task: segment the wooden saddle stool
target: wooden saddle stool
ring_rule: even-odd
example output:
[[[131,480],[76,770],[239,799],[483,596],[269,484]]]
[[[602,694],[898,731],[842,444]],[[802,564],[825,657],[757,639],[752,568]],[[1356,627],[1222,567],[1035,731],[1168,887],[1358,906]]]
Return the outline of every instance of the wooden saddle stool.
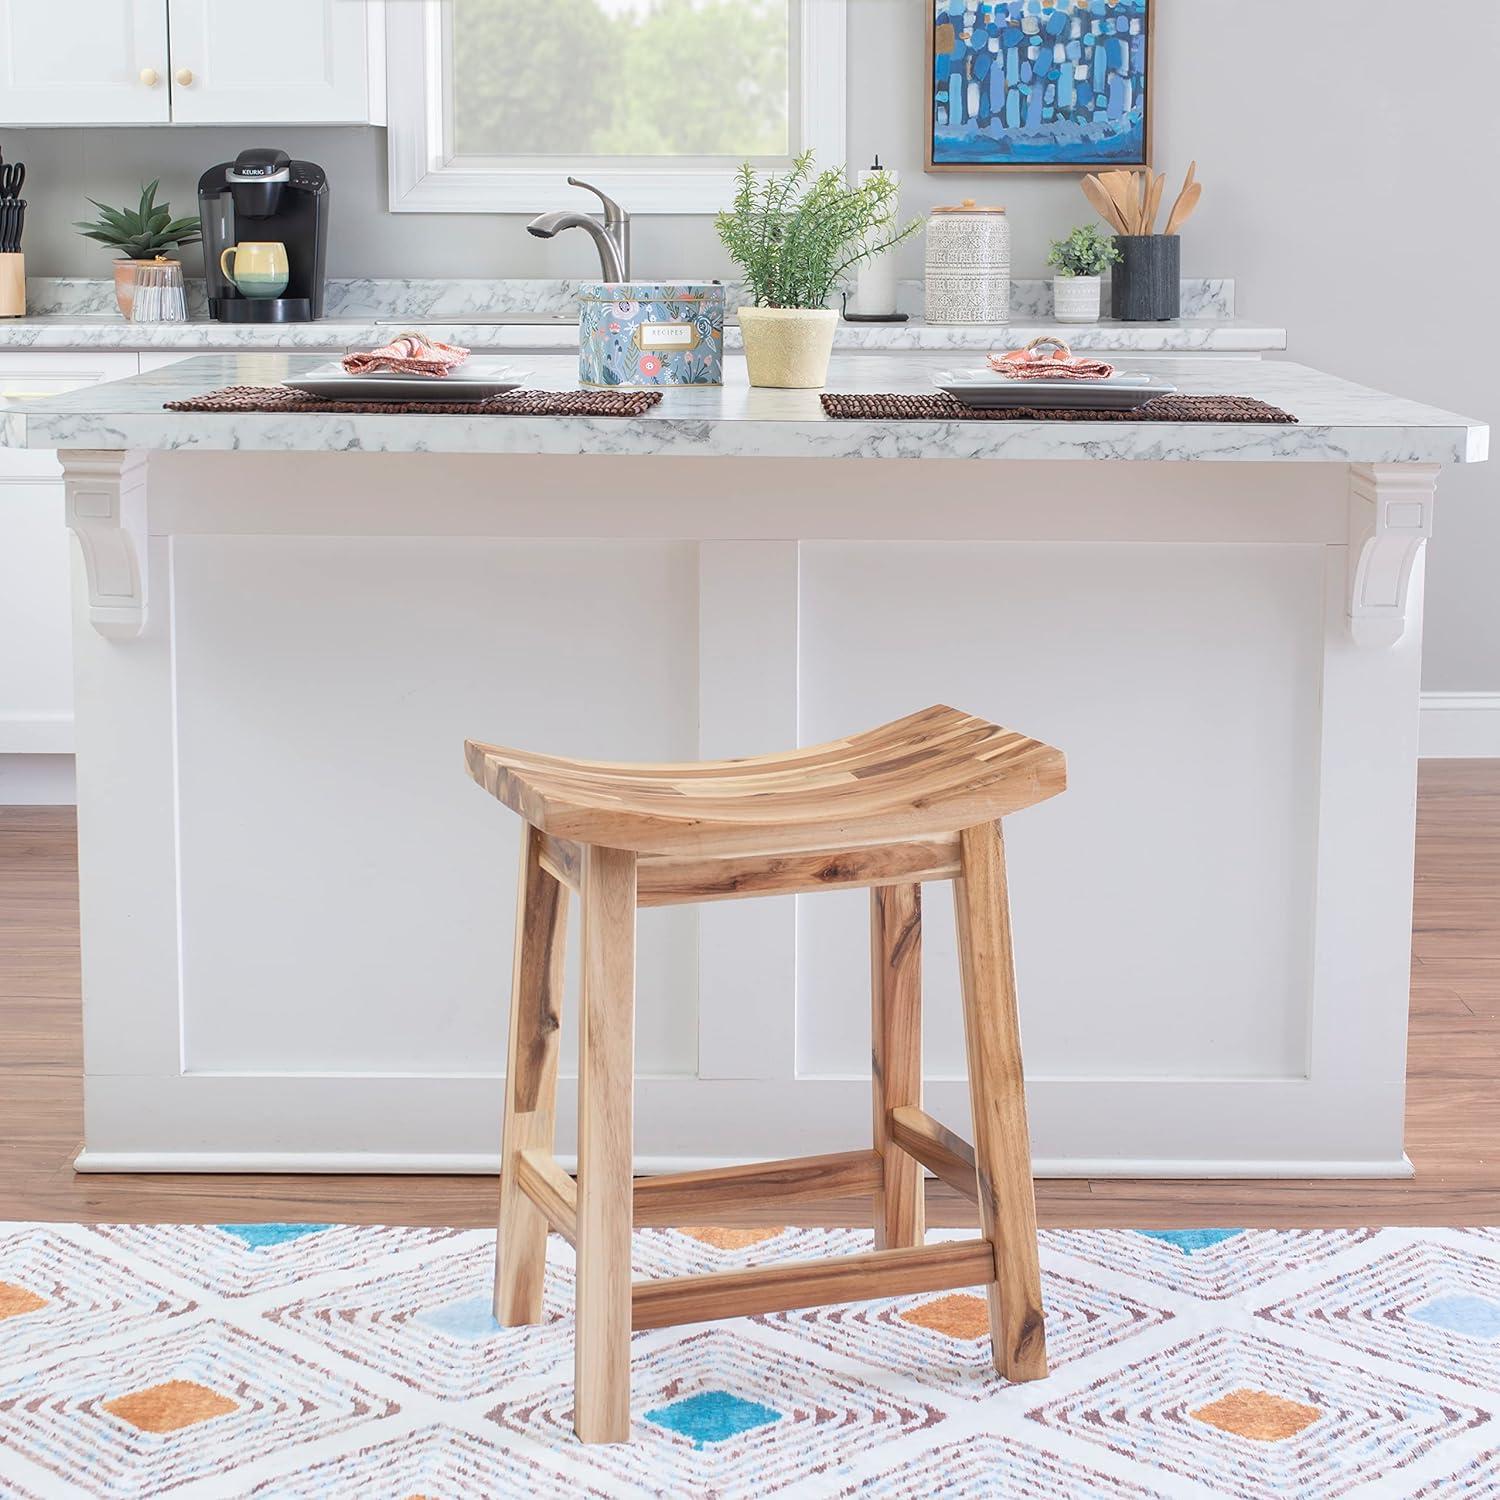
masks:
[[[716,763],[618,764],[576,761],[467,742],[471,776],[524,820],[506,1085],[494,1315],[506,1327],[540,1322],[548,1226],[576,1246],[575,1431],[584,1442],[629,1440],[631,1330],[828,1303],[986,1285],[995,1368],[1013,1382],[1046,1375],[1045,1335],[1000,818],[1064,790],[1065,759],[1057,749],[947,707],[934,707],[865,734],[783,754]],[[636,907],[851,887],[871,888],[874,1110],[871,1150],[631,1181]],[[631,1284],[632,1221],[708,1223],[719,1209],[866,1193],[873,1198],[874,1254]],[[921,1109],[920,881],[954,882],[974,1141],[972,1148]],[[576,1186],[552,1155],[568,891],[581,898],[582,972]],[[922,1167],[977,1201],[983,1237],[925,1247]]]

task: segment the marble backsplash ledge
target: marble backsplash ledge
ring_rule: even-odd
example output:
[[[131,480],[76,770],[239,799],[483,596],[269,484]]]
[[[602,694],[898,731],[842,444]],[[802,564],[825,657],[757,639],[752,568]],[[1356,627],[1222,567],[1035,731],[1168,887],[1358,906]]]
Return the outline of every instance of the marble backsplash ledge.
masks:
[[[583,281],[567,279],[493,279],[329,278],[324,295],[326,319],[466,319],[530,313],[548,321],[571,316],[576,310],[576,294]],[[117,315],[112,281],[98,278],[32,277],[26,284],[29,316],[99,317]],[[1228,320],[1235,316],[1235,282],[1231,278],[1186,278],[1181,282],[1182,319]],[[1019,279],[1012,282],[1012,319],[1017,320],[1049,319],[1052,312],[1051,280]],[[910,280],[899,283],[898,304],[902,310],[920,317],[923,298],[921,281]],[[189,318],[207,317],[205,284],[201,278],[189,278],[186,289]],[[731,310],[740,302],[736,283],[726,283],[726,303]]]

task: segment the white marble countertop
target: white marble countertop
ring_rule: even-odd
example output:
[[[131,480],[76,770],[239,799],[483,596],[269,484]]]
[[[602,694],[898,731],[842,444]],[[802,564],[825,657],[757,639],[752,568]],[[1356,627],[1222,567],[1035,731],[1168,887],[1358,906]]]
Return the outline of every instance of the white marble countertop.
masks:
[[[571,315],[519,312],[481,317],[476,321],[424,317],[328,318],[307,324],[234,324],[198,318],[176,323],[131,323],[116,315],[43,315],[0,319],[0,350],[178,350],[195,352],[257,350],[345,352],[348,348],[371,348],[408,329],[419,329],[441,339],[481,351],[577,350],[577,319]],[[1118,323],[1106,320],[1094,325],[1064,325],[1037,319],[1017,320],[1005,325],[929,325],[915,318],[898,324],[838,323],[834,346],[846,350],[980,350],[1021,347],[1040,335],[1062,337],[1073,347],[1085,351],[1247,353],[1285,350],[1287,331],[1240,319],[1187,318],[1161,323]],[[740,330],[733,322],[726,329],[726,347],[740,349]]]
[[[270,384],[322,362],[314,357],[259,353],[200,356],[142,375],[37,400],[17,399],[0,413],[0,443],[44,449],[323,451],[895,458],[1066,459],[1165,461],[1326,461],[1368,463],[1451,463],[1484,461],[1489,449],[1485,424],[1284,361],[1153,359],[1139,362],[1187,392],[1257,396],[1299,417],[1298,425],[1123,422],[858,421],[828,419],[816,392],[750,388],[741,356],[726,360],[726,386],[668,389],[661,404],[640,419],[426,415],[269,415],[173,413],[162,403],[232,384]],[[931,392],[934,373],[955,363],[941,354],[911,353],[835,355],[828,382],[830,392]],[[541,354],[523,361],[529,387],[567,389],[576,385],[576,360]]]

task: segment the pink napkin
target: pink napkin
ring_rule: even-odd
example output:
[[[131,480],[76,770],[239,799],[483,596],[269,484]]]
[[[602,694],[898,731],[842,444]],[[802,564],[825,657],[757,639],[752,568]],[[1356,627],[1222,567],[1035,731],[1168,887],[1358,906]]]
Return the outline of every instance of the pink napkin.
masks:
[[[1040,337],[1022,349],[1002,354],[991,353],[987,358],[990,368],[1004,377],[1017,380],[1067,380],[1094,381],[1106,379],[1114,374],[1114,366],[1101,360],[1073,355],[1067,344],[1055,338]]]
[[[372,351],[350,353],[342,361],[344,370],[352,376],[385,370],[414,375],[444,377],[467,360],[470,349],[434,340],[419,332],[410,332],[395,337],[387,344]]]

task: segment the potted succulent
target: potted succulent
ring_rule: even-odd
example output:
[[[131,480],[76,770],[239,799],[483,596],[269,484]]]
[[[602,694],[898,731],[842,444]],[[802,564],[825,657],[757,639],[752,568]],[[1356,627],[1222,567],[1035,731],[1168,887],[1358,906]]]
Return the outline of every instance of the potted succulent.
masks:
[[[1052,242],[1047,261],[1057,272],[1053,283],[1055,316],[1058,322],[1073,324],[1098,322],[1101,308],[1101,276],[1106,269],[1121,259],[1113,238],[1095,224],[1074,227],[1065,239]]]
[[[796,156],[788,173],[758,176],[748,162],[740,166],[734,206],[716,217],[718,236],[742,271],[746,304],[738,309],[751,385],[787,388],[814,388],[824,386],[838,312],[825,306],[841,277],[860,262],[882,253],[917,231],[920,219],[902,226],[895,223],[897,185],[890,173],[875,173],[859,186],[850,186],[841,167],[814,173],[812,151]]]
[[[144,262],[162,263],[171,259],[165,252],[198,242],[201,237],[201,223],[197,216],[172,219],[168,203],[156,204],[155,194],[160,182],[154,181],[143,188],[137,209],[114,209],[89,199],[100,212],[97,221],[76,223],[75,227],[85,236],[118,250],[121,256],[114,268],[115,295],[121,312],[127,319],[131,316],[139,265]]]

